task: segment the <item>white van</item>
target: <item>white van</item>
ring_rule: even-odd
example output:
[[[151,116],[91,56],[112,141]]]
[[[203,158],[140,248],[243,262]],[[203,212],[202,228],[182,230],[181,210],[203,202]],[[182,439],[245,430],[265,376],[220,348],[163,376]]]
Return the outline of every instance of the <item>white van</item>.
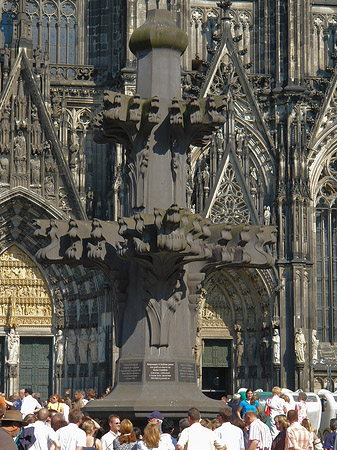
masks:
[[[321,403],[321,408],[322,412],[321,417],[321,423],[319,431],[321,436],[322,443],[329,432],[330,434],[330,419],[336,418],[337,410],[337,391],[333,393],[325,389],[321,389],[318,393]]]

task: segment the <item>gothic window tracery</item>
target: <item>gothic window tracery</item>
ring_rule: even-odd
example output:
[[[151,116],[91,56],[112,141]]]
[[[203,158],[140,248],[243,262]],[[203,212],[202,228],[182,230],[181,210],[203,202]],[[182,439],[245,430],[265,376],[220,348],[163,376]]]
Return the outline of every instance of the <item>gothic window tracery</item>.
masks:
[[[7,0],[3,3],[2,7],[1,16],[1,22],[0,26],[1,32],[1,42],[3,45],[7,44],[7,45],[11,43],[13,31],[13,20],[17,17],[18,5],[16,1]]]

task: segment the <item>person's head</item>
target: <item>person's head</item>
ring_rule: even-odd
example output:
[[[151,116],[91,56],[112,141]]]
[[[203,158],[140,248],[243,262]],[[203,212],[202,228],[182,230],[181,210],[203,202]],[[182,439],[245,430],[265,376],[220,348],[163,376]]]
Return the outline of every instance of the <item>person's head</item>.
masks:
[[[148,448],[154,448],[158,447],[160,439],[160,432],[158,427],[156,424],[148,423],[145,428],[144,431],[144,436],[143,438],[144,442]]]
[[[25,389],[20,389],[19,391],[19,395],[20,399],[23,399],[25,396]]]
[[[81,411],[77,409],[74,409],[69,412],[68,420],[70,424],[71,423],[79,425],[81,424],[83,415]]]
[[[285,415],[276,415],[274,421],[275,419],[275,424],[278,431],[282,431],[287,429],[289,427],[289,423]]]
[[[189,419],[187,418],[183,418],[179,420],[179,427],[181,433],[184,429],[189,427],[190,425]]]
[[[212,424],[212,429],[213,431],[219,427],[221,426],[221,425],[220,421],[216,418],[214,418],[214,420],[213,418],[211,422]]]
[[[274,386],[272,389],[272,390],[273,395],[277,395],[280,396],[281,394],[281,388],[277,386]]]
[[[312,432],[312,429],[310,420],[305,418],[304,420],[303,418],[301,425],[305,428],[310,432]]]
[[[257,419],[257,416],[255,412],[249,411],[245,414],[244,418],[246,426],[251,426],[249,425]]]
[[[268,418],[267,414],[263,411],[259,411],[257,415],[258,419],[259,419],[264,423],[266,424],[268,420]]]
[[[304,401],[304,403],[307,399],[307,396],[305,392],[301,391],[300,391],[298,395],[298,400],[300,401]]]
[[[192,423],[199,422],[201,417],[200,412],[197,408],[196,408],[193,407],[188,410],[188,419],[190,423]]]
[[[159,425],[162,423],[163,419],[163,415],[158,411],[153,411],[148,417],[147,415],[148,423]]]
[[[79,400],[81,397],[81,391],[78,391],[78,390],[74,392],[74,397],[75,401]]]
[[[133,426],[132,422],[128,419],[123,419],[121,422],[120,426],[120,430],[121,436],[120,434],[119,440],[121,444],[127,443],[128,444],[132,442],[136,442],[137,440],[135,433],[133,431]]]
[[[337,430],[337,419],[335,418],[334,418],[330,420],[330,427],[331,431],[333,431]]]
[[[24,420],[26,423],[27,424],[31,424],[36,422],[36,417],[32,412],[31,414],[27,414],[24,418]]]
[[[119,416],[113,414],[111,415],[110,415],[108,419],[110,430],[114,433],[118,433],[120,429],[121,422]]]
[[[241,402],[241,395],[239,393],[235,393],[233,396],[233,401],[238,402],[238,403]]]
[[[25,391],[25,396],[32,395],[32,389],[30,388],[26,388]]]
[[[254,395],[254,394],[253,390],[249,388],[250,389],[247,389],[246,393],[246,397],[247,401],[250,401],[251,399]]]
[[[202,420],[201,418],[200,424],[204,427],[209,429],[212,430],[212,424],[211,420],[207,418],[203,418]]]
[[[232,418],[232,409],[229,407],[224,407],[226,408],[222,408],[219,410],[218,417],[220,424],[227,422],[230,422]]]
[[[140,440],[144,439],[143,438],[142,431],[139,427],[135,427],[134,426],[133,431],[135,434],[137,441]]]
[[[80,398],[83,399],[84,399],[86,394],[85,391],[80,391]]]
[[[290,403],[290,399],[288,395],[284,394],[283,395],[282,393],[281,398],[283,398],[286,403]]]
[[[59,403],[61,400],[60,396],[57,394],[55,394],[51,396],[50,401],[52,403]]]
[[[287,418],[290,424],[291,424],[298,421],[298,412],[295,410],[289,410],[287,414]]]
[[[172,433],[174,429],[174,425],[172,421],[173,420],[168,419],[164,419],[162,423],[162,432],[165,433],[171,434]]]
[[[95,431],[95,427],[93,422],[91,420],[87,420],[82,423],[82,428],[85,432],[87,436],[93,436]]]
[[[236,426],[242,430],[243,432],[245,427],[243,421],[238,418],[234,419],[231,423],[232,423],[232,425]]]
[[[42,408],[38,411],[37,416],[37,420],[44,422],[46,422],[49,416],[49,410],[46,408]]]
[[[28,425],[27,424],[22,418],[21,412],[15,409],[13,410],[7,410],[2,420],[1,424],[1,428],[3,428],[13,437],[17,436],[22,426]]]
[[[90,400],[92,400],[96,398],[96,393],[94,389],[88,389],[87,392],[87,398]]]
[[[63,414],[57,413],[51,417],[51,427],[52,427],[54,431],[56,431],[61,428],[67,425],[67,422],[64,417]]]

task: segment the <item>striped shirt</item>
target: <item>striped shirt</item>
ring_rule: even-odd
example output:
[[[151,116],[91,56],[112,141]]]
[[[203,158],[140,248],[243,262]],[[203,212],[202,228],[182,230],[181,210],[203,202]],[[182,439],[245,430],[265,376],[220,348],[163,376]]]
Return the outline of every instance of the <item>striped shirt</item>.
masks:
[[[298,450],[312,450],[312,434],[297,422],[293,422],[287,430],[286,437],[286,443],[285,450],[291,449]]]

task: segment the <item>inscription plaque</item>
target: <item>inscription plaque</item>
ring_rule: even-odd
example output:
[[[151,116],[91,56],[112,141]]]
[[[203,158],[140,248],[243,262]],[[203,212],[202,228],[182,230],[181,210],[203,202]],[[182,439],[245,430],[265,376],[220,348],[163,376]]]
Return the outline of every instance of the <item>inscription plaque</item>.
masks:
[[[153,362],[146,362],[146,381],[175,381],[175,363]]]
[[[196,382],[196,377],[195,364],[191,363],[178,363],[178,374],[179,382],[192,382],[192,383]]]
[[[137,362],[132,361],[128,362],[122,362],[120,363],[119,374],[119,381],[122,382],[141,382],[142,380],[142,362]]]

